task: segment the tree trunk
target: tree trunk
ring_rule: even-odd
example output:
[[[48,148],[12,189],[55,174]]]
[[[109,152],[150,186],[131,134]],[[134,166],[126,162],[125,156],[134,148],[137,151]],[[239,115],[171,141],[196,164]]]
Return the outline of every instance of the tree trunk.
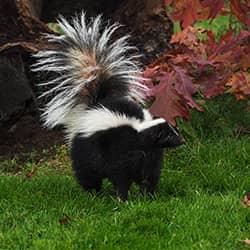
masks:
[[[144,64],[148,64],[157,58],[164,50],[168,49],[169,45],[169,41],[171,37],[173,30],[172,22],[169,19],[166,14],[165,8],[162,0],[127,0],[117,8],[118,9],[114,12],[113,19],[125,25],[123,30],[127,33],[130,33],[132,42],[138,47],[142,55],[142,61]]]
[[[39,51],[41,49],[47,44],[49,43],[41,38],[41,34],[45,32],[50,32],[46,25],[39,20],[39,15],[41,14],[42,6],[41,7],[42,0],[1,0],[0,9],[0,91],[0,122],[4,122],[15,116],[19,117],[21,113],[25,110],[27,102],[33,98],[33,91],[30,85],[29,78],[28,80],[26,69],[29,65],[27,63],[30,53]]]
[[[139,49],[143,56],[142,61],[144,64],[148,64],[158,57],[160,53],[167,49],[169,45],[169,41],[173,31],[172,23],[167,16],[163,2],[163,0],[101,0],[97,1],[87,0],[82,1],[76,0],[69,1],[67,0],[44,0],[44,4],[41,19],[46,22],[52,22],[57,18],[59,13],[69,18],[74,13],[78,13],[84,10],[90,18],[99,14],[103,14],[105,18],[110,19],[113,21],[117,21],[124,25],[120,35],[127,34],[127,33],[131,34],[131,40]]]
[[[67,18],[69,18],[76,13],[79,13],[84,10],[89,17],[91,17],[95,16],[99,14],[103,14],[106,17],[111,17],[113,12],[116,10],[121,3],[126,2],[126,0],[97,0],[99,1],[88,0],[43,0],[43,9],[41,19],[46,22],[54,22],[56,18],[57,18],[59,13]]]

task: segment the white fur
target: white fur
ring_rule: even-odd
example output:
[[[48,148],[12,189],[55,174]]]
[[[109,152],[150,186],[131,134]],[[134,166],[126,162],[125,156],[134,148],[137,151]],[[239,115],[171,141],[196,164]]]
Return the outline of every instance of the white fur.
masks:
[[[147,109],[143,109],[144,116],[144,120],[147,121],[149,121],[153,119],[151,114],[150,113]],[[169,126],[178,137],[178,132],[170,125],[172,124],[168,124]],[[157,119],[155,120],[160,120],[158,119]],[[162,119],[161,117],[160,119]]]
[[[144,121],[137,125],[135,128],[138,132],[140,132],[151,127],[156,126],[162,123],[165,123],[166,122],[163,118],[159,118],[154,120],[148,121]]]
[[[145,85],[141,84],[142,80],[140,76],[141,70],[136,63],[136,56],[128,56],[128,52],[133,49],[127,42],[128,36],[122,37],[114,42],[110,41],[111,36],[121,26],[115,22],[113,25],[107,26],[100,32],[102,25],[102,20],[100,15],[95,18],[87,25],[84,12],[80,16],[71,20],[71,24],[62,17],[58,21],[60,27],[64,34],[60,36],[52,35],[47,35],[49,41],[58,44],[59,48],[40,52],[34,56],[39,60],[33,67],[33,71],[42,71],[56,73],[57,77],[40,85],[45,86],[50,86],[49,90],[45,92],[42,96],[49,96],[56,94],[45,107],[42,117],[47,127],[53,127],[59,124],[65,124],[65,120],[68,120],[67,116],[72,112],[78,100],[79,93],[89,84],[97,80],[100,75],[106,79],[110,77],[115,77],[129,86],[129,97],[143,103],[147,89]],[[63,45],[63,49],[59,45]]]
[[[179,136],[178,132],[170,125],[172,124],[168,124],[173,131],[177,136]]]
[[[166,122],[163,118],[152,120],[146,120],[142,121],[136,118],[129,117],[123,114],[116,112],[111,111],[104,107],[96,108],[98,109],[85,110],[85,112],[82,112],[83,107],[79,106],[75,108],[68,118],[66,122],[66,126],[67,138],[70,142],[76,134],[81,134],[86,137],[88,137],[99,131],[106,130],[112,128],[114,128],[125,125],[129,125],[137,131],[140,132],[146,129],[157,125]]]
[[[144,120],[149,121],[153,119],[151,114],[150,113],[147,109],[143,109],[144,119]]]

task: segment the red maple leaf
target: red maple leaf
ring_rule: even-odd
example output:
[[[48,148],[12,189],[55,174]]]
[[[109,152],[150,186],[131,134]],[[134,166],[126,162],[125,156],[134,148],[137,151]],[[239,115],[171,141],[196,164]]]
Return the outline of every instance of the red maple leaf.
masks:
[[[250,96],[250,83],[249,74],[245,72],[238,72],[234,74],[233,74],[230,80],[226,85],[229,87],[230,87],[228,91],[234,94],[237,100],[247,99],[246,98],[246,96]]]
[[[183,28],[185,28],[191,25],[198,19],[198,15],[197,13],[200,9],[201,11],[201,5],[199,0],[191,0],[193,1],[185,0],[174,0],[176,1],[172,1],[173,11],[170,16],[175,21],[180,21]]]
[[[188,119],[189,115],[188,109],[186,105],[183,101],[182,97],[179,96],[174,87],[172,83],[173,77],[174,77],[172,73],[168,74],[166,73],[160,78],[161,80],[160,84],[151,92],[155,94],[155,100],[151,106],[150,109],[151,113],[155,116],[159,116],[164,118],[173,125],[176,125],[175,118],[178,117],[182,117]]]
[[[239,35],[236,36],[230,31],[223,36],[221,37],[220,42],[216,43],[214,38],[211,32],[207,32],[209,38],[207,42],[206,43],[206,52],[208,56],[208,60],[212,60],[212,61],[216,60],[216,57],[224,56],[222,55],[228,53],[233,56],[237,55],[239,53],[239,49],[241,49],[240,45],[250,37],[250,32],[242,30]],[[224,62],[228,61],[223,59],[225,61]],[[235,49],[239,48],[238,49],[238,50]],[[233,60],[230,61],[233,62]]]
[[[164,0],[164,3],[166,6],[171,4],[173,1],[174,0]]]
[[[239,20],[243,23],[249,27],[250,25],[250,6],[249,1],[247,4],[247,1],[231,0],[230,2],[230,6],[232,11]]]
[[[205,31],[202,29],[198,29],[191,26],[189,26],[183,30],[173,35],[170,42],[171,43],[178,45],[183,45],[187,48],[185,49],[191,50],[197,54],[195,55],[199,55],[199,57],[203,56],[205,58],[206,51],[204,50],[206,49],[203,43],[202,44],[198,38],[198,33],[202,33]]]
[[[198,82],[200,91],[201,91],[206,98],[210,98],[218,95],[224,93],[225,89],[225,83],[227,82],[228,76],[229,75],[221,74],[222,75],[218,74],[213,73],[209,74],[203,74],[199,77]]]
[[[185,99],[187,103],[191,108],[195,108],[200,111],[202,111],[201,107],[195,102],[192,96],[192,95],[196,93],[198,88],[193,83],[191,79],[186,70],[177,66],[172,67],[174,68],[176,74],[175,81],[175,85],[174,85],[177,92],[180,95]]]
[[[205,0],[201,2],[202,7],[207,8],[209,9],[209,13],[207,17],[208,18],[212,18],[212,19],[216,17],[219,12],[223,9],[224,5],[224,0]]]
[[[190,26],[183,30],[175,34],[173,34],[171,39],[170,43],[176,43],[185,45],[189,47],[194,47],[198,45],[197,33],[197,29],[193,27]]]

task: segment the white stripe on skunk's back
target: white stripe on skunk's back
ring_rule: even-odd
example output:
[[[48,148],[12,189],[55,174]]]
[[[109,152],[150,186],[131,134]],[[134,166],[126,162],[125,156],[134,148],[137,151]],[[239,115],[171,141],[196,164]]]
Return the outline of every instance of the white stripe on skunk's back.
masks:
[[[126,125],[130,126],[139,132],[162,123],[167,122],[163,118],[155,119],[156,120],[149,119],[149,113],[145,110],[144,116],[145,120],[143,121],[136,118],[126,116],[125,114],[117,113],[119,112],[114,112],[104,107],[87,110],[84,111],[86,112],[82,112],[82,108],[80,105],[74,109],[74,112],[72,112],[67,122],[67,126],[66,130],[67,134],[67,138],[70,142],[76,134],[81,134],[85,137],[89,137],[99,131],[107,130],[108,129]],[[147,113],[147,117],[145,117],[145,113]]]

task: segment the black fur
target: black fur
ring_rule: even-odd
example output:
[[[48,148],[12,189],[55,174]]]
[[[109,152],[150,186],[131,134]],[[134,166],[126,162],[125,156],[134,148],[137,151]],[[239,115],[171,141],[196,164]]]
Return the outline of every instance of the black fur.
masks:
[[[137,183],[140,187],[141,191],[153,194],[156,186],[159,180],[161,169],[164,147],[172,147],[180,145],[182,141],[181,137],[173,132],[173,130],[166,122],[139,132],[127,125],[96,132],[96,133],[88,137],[78,134],[73,140],[71,148],[71,155],[75,176],[83,188],[87,190],[93,190],[100,191],[103,179],[108,178],[113,184],[121,200],[127,200],[128,196],[128,190],[133,182]],[[143,113],[141,109],[135,103],[121,100],[113,102],[103,101],[102,104],[114,111],[121,113],[125,113],[129,116],[133,116],[142,119]]]
[[[141,107],[125,98],[119,98],[115,97],[113,98],[109,98],[101,100],[100,99],[99,105],[101,105],[114,112],[124,114],[128,117],[133,118],[135,118],[142,121],[144,120],[144,115]]]

